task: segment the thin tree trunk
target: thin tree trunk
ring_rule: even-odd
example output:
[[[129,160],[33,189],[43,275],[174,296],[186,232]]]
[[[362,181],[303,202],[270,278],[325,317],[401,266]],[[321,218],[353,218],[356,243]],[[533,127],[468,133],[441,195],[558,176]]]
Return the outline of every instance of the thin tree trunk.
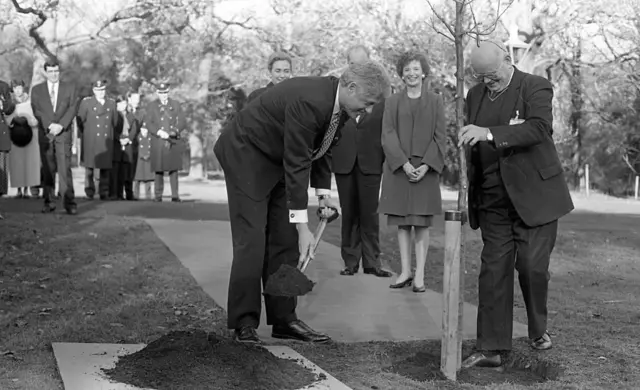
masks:
[[[207,131],[206,127],[208,122],[205,118],[193,118],[193,128],[189,136],[190,156],[190,166],[189,177],[197,179],[207,179],[206,169],[207,154],[204,146],[204,137]],[[201,112],[200,107],[206,107],[209,90],[210,75],[214,58],[213,51],[209,50],[204,53],[204,55],[200,62],[198,70],[198,88],[196,94],[196,108],[195,113],[198,117],[207,113]]]
[[[582,46],[581,48],[582,41],[578,37],[577,45],[574,51],[574,58],[570,65],[570,75],[569,80],[571,96],[570,132],[574,140],[571,156],[572,166],[573,170],[570,181],[574,189],[578,189],[583,175],[582,137],[582,113],[584,104],[583,91],[583,80],[581,68]]]

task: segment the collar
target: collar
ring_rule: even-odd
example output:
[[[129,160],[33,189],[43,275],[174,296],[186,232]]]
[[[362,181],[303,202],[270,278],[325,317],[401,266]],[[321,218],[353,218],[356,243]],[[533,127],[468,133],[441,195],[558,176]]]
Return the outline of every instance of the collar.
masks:
[[[52,81],[47,80],[47,84],[49,88],[50,87],[54,85],[57,86],[59,83],[59,81],[55,83],[51,82]]]
[[[340,113],[341,109],[339,102],[340,85],[338,83],[334,105],[332,116]]]

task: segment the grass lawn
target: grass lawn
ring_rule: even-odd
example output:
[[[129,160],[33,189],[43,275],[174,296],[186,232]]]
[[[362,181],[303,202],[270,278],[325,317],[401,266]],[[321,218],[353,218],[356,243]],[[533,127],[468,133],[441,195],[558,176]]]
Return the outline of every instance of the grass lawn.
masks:
[[[561,220],[556,248],[552,257],[549,305],[549,330],[553,337],[554,349],[540,353],[530,352],[522,342],[517,343],[517,350],[523,354],[563,363],[565,371],[560,380],[529,387],[539,389],[638,389],[640,384],[640,314],[638,303],[640,299],[640,215],[606,214],[575,212]],[[369,389],[384,381],[384,376],[376,378],[370,374],[415,354],[421,350],[432,348],[430,342],[356,345],[341,345],[333,349],[306,347],[297,348],[301,353],[356,389]],[[465,300],[477,305],[477,281],[481,243],[478,232],[467,231]],[[432,231],[432,244],[427,261],[426,286],[437,291],[442,291],[443,228],[441,220]],[[395,272],[400,272],[399,256],[395,229],[385,226],[383,218],[381,225],[381,244],[383,261]],[[418,387],[400,387],[392,380],[387,380],[386,385],[378,386],[382,389],[430,389],[449,388],[440,383],[425,383]],[[340,244],[340,224],[329,224],[322,238],[336,245]],[[526,324],[526,314],[520,291],[516,281],[515,319]],[[339,364],[335,356],[343,356],[350,364]],[[514,389],[518,386],[502,385],[491,389]],[[453,203],[444,205],[453,208]]]
[[[112,216],[103,217],[6,213],[0,229],[3,244],[0,255],[0,389],[63,389],[51,348],[51,342],[148,343],[173,330],[198,329],[218,331],[225,326],[224,313],[196,284],[193,278],[144,223],[134,219]],[[636,389],[640,381],[640,314],[637,303],[640,296],[640,216],[576,213],[561,220],[560,232],[551,267],[552,277],[549,300],[551,332],[554,336],[555,349],[534,355],[522,342],[515,343],[520,355],[534,356],[563,363],[565,370],[559,381],[547,382],[529,387],[536,389]],[[486,389],[510,390],[522,388],[508,384],[488,386],[457,385],[431,381],[417,382],[390,371],[393,365],[418,378],[425,352],[438,350],[437,343],[424,341],[407,343],[364,343],[321,346],[290,345],[355,390],[374,389],[402,390],[417,389]],[[442,226],[433,229],[426,284],[430,289],[441,290],[443,247]],[[467,234],[468,243],[466,255],[467,271],[465,297],[470,303],[477,303],[477,267],[480,245],[476,232]],[[395,271],[399,270],[395,232],[384,227],[382,237],[383,259]],[[324,239],[339,245],[339,220],[327,227]],[[523,302],[517,288],[516,320],[526,322]]]
[[[214,330],[223,322],[224,312],[199,288],[190,274],[143,221],[111,217],[102,218],[68,217],[63,214],[46,215],[19,213],[5,213],[5,220],[0,222],[0,236],[2,240],[0,251],[0,366],[0,389],[55,390],[63,388],[51,347],[52,342],[148,343],[172,330],[191,328]]]

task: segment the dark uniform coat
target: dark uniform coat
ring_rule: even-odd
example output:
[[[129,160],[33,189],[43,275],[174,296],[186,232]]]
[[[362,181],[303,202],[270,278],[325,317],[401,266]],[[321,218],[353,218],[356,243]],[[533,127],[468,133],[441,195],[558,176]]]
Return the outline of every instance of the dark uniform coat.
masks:
[[[183,111],[178,102],[172,99],[168,99],[167,105],[163,105],[157,100],[150,103],[146,110],[143,123],[143,126],[147,128],[151,137],[151,168],[153,172],[159,172],[178,171],[182,169],[183,154],[186,148],[186,144],[184,139],[186,127],[186,120]],[[157,134],[159,130],[163,130],[170,134],[171,139],[167,140],[160,138]]]
[[[82,141],[81,160],[85,168],[112,169],[115,129],[117,123],[118,117],[115,100],[106,97],[104,105],[99,102],[95,97],[87,97],[82,100],[78,109],[79,127]]]
[[[12,142],[11,141],[9,127],[5,122],[4,117],[14,112],[15,106],[11,96],[11,88],[7,83],[0,81],[0,100],[2,100],[2,111],[0,114],[0,152],[6,152],[10,151]]]

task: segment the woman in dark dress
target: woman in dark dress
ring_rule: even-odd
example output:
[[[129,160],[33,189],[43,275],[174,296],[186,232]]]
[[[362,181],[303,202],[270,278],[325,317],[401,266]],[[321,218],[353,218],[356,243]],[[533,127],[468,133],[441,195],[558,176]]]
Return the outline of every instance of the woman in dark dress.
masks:
[[[430,240],[429,228],[432,224],[433,216],[442,213],[439,178],[444,166],[444,156],[446,140],[444,106],[441,96],[427,90],[425,80],[429,72],[429,67],[425,56],[419,53],[408,52],[401,57],[397,65],[397,72],[405,84],[406,89],[396,93],[386,100],[382,129],[382,144],[385,155],[385,163],[383,168],[382,191],[379,208],[380,213],[387,215],[387,225],[398,226],[398,238],[402,267],[402,272],[390,287],[396,289],[409,286],[413,283],[413,292],[425,292],[424,271]],[[414,243],[416,255],[415,277],[411,274],[412,230],[415,234]]]

